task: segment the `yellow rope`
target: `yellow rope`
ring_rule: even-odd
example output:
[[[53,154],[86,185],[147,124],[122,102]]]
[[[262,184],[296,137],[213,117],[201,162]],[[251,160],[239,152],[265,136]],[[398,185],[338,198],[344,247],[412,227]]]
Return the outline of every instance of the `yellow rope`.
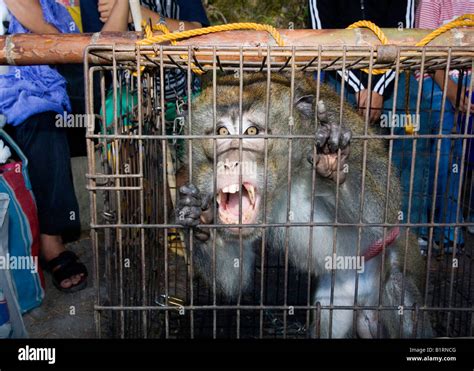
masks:
[[[474,14],[468,14],[470,13],[462,15],[455,19],[455,21],[466,20],[470,20],[474,21]]]
[[[157,24],[152,27],[147,23],[144,24],[145,35],[145,39],[136,42],[140,45],[148,45],[170,41],[172,45],[177,45],[177,40],[202,35],[219,32],[234,30],[251,29],[259,31],[267,31],[275,40],[279,46],[284,46],[284,42],[280,34],[273,26],[254,23],[238,23],[215,26],[173,33],[163,24]],[[194,73],[199,74],[203,74],[203,71],[192,63],[191,62],[191,67]],[[152,31],[161,31],[163,35],[154,35]],[[186,61],[188,60],[188,55],[180,55],[181,58]]]
[[[284,42],[279,32],[273,26],[254,23],[231,23],[233,24],[228,24],[196,29],[174,33],[165,33],[164,35],[160,35],[148,37],[148,36],[144,39],[137,42],[141,45],[147,45],[169,41],[174,41],[186,38],[224,31],[239,30],[246,30],[268,31],[275,40],[279,46],[284,46]]]
[[[414,45],[420,47],[425,46],[444,33],[454,28],[461,27],[474,27],[474,14],[465,14],[431,32],[421,40]],[[346,28],[351,29],[364,27],[370,29],[378,38],[383,45],[388,44],[388,39],[381,29],[373,23],[368,21],[360,21],[352,24]],[[408,105],[407,108],[407,117],[409,122],[405,129],[407,134],[414,134],[414,127],[411,122],[411,118],[408,111]],[[386,73],[387,69],[373,69],[371,74],[377,75]],[[409,74],[407,72],[407,79],[406,86],[408,87]],[[368,69],[362,69],[363,72],[369,73]]]
[[[452,21],[445,25],[444,25],[433,31],[421,40],[414,45],[420,47],[425,46],[442,34],[454,28],[461,27],[474,27],[474,14],[465,14]],[[364,28],[368,28],[376,35],[383,45],[385,45],[389,43],[388,39],[381,29],[376,25],[369,21],[359,21],[354,23],[347,27],[347,29]],[[385,69],[373,69],[372,74],[376,75],[385,73],[389,70]],[[363,72],[369,73],[368,69],[362,69]]]
[[[162,43],[167,41],[176,46],[177,40],[224,31],[239,30],[249,30],[266,31],[273,37],[279,46],[285,45],[280,33],[273,26],[255,23],[234,23],[228,24],[171,33],[165,25],[159,24],[152,26],[145,24],[145,38],[136,42],[140,45],[149,45]],[[466,14],[457,18],[451,22],[436,29],[414,45],[418,47],[425,46],[445,32],[457,27],[474,27],[474,14]],[[386,45],[390,42],[383,31],[376,25],[369,21],[358,21],[347,27],[347,29],[366,28],[371,30],[377,37],[380,41],[382,45]],[[377,75],[387,73],[388,69],[373,69],[372,74]],[[202,74],[202,70],[191,64],[191,68],[195,73]],[[152,31],[161,31],[163,35],[154,35]],[[187,61],[189,56],[181,54],[181,58]],[[362,69],[363,72],[369,73],[368,69]]]
[[[433,31],[422,39],[422,40],[414,45],[418,47],[425,46],[433,40],[442,34],[454,28],[461,27],[474,27],[474,14],[466,14],[459,17],[445,25],[444,25]]]
[[[376,25],[372,22],[368,21],[359,21],[354,23],[347,27],[347,29],[366,28],[370,29],[378,38],[381,41],[382,45],[386,45],[389,43],[388,39],[382,30]],[[377,75],[386,73],[389,70],[385,69],[373,69],[372,72],[373,75]],[[362,69],[362,71],[368,74],[369,74],[369,69]]]
[[[142,41],[154,39],[155,37],[152,31],[160,31],[164,35],[159,36],[170,35],[171,33],[167,26],[163,24],[158,24],[151,26],[145,21],[142,21],[143,25],[144,31],[146,38],[138,42],[141,46],[142,45]],[[191,68],[194,73],[199,75],[205,73],[197,67],[196,67],[194,63],[191,63]],[[188,60],[188,56],[183,54],[184,55],[180,55],[180,58],[186,61]],[[170,40],[171,45],[177,45],[177,40]]]
[[[372,22],[368,21],[359,21],[354,23],[347,27],[347,29],[366,28],[372,30],[374,34],[378,37],[382,44],[385,45],[389,43],[388,39],[381,29],[376,25]]]

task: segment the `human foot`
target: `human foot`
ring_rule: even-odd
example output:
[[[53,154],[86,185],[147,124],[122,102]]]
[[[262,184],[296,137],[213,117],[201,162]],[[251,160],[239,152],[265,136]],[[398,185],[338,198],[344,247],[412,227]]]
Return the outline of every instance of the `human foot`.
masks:
[[[74,292],[83,289],[87,284],[87,270],[84,264],[80,263],[78,257],[72,252],[65,249],[60,236],[55,236],[43,234],[41,236],[41,252],[43,257],[47,263],[46,269],[53,275],[53,283],[59,290],[67,292]]]

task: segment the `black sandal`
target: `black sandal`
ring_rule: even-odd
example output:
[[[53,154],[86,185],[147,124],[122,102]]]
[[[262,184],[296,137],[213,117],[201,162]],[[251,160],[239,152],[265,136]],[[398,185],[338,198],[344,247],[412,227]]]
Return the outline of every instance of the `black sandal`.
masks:
[[[47,263],[47,270],[51,273],[53,278],[52,282],[57,289],[63,292],[71,293],[79,291],[83,289],[87,286],[87,279],[88,273],[84,264],[78,261],[79,259],[75,253],[71,251],[64,251]],[[84,274],[83,275],[79,283],[68,288],[61,287],[61,282],[74,276],[74,275]]]

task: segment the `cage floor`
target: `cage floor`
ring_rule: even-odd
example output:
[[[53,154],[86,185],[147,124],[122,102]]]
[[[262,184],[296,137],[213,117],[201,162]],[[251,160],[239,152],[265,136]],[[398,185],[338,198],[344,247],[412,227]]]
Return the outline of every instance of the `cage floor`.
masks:
[[[199,277],[194,277],[193,282],[193,304],[196,308],[192,314],[179,315],[177,311],[170,311],[168,319],[168,336],[174,338],[189,338],[192,332],[192,337],[241,338],[276,338],[285,336],[289,338],[306,338],[306,311],[295,310],[294,315],[286,315],[286,327],[282,311],[274,310],[200,310],[199,307],[214,303],[213,290]],[[267,255],[265,267],[266,271],[264,286],[268,288],[263,291],[263,305],[283,305],[285,300],[283,290],[285,277],[282,256],[275,256]],[[189,305],[190,301],[186,294],[186,289],[191,284],[187,272],[187,267],[184,257],[176,254],[170,259],[169,272],[170,286],[169,295],[178,298]],[[307,294],[307,275],[298,272],[290,267],[288,273],[288,289],[287,302],[296,305],[303,305],[308,304]],[[254,274],[254,286],[241,297],[240,305],[254,305],[260,302],[260,269],[256,268]],[[216,295],[215,302],[221,305],[237,305],[237,300],[229,300],[220,295]],[[162,326],[160,333],[164,337],[166,324],[163,313],[160,322]],[[256,265],[261,266],[258,260]]]
[[[439,254],[431,259],[429,292],[429,298],[427,304],[436,307],[472,308],[474,295],[474,236],[467,233],[464,247],[458,256],[458,267],[452,270],[453,264],[452,256],[445,254]],[[472,312],[451,312],[450,319],[450,329],[448,334],[447,329],[448,314],[445,312],[435,312],[433,316],[433,322],[438,336],[472,336],[474,330],[473,325],[474,325]]]
[[[197,277],[193,280],[194,305],[195,309],[192,316],[188,313],[180,315],[177,310],[169,312],[166,325],[164,314],[158,315],[155,331],[150,337],[165,337],[167,326],[168,330],[167,337],[180,338],[198,337],[234,338],[238,336],[242,338],[307,338],[308,334],[309,317],[306,310],[295,311],[293,315],[284,315],[282,310],[206,310],[199,310],[199,306],[212,304],[214,299],[212,289],[207,286],[201,278]],[[427,305],[434,307],[472,307],[474,294],[474,276],[473,272],[474,236],[467,234],[464,248],[458,258],[458,268],[451,272],[452,262],[452,255],[441,253],[432,253]],[[281,256],[269,256],[266,266],[265,287],[263,301],[264,305],[284,305],[284,265]],[[450,331],[447,333],[448,312],[434,311],[431,317],[437,336],[471,336],[472,313],[467,312],[451,312],[449,322]],[[183,257],[176,255],[170,262],[170,295],[178,298],[189,304],[186,294],[186,289],[189,285],[186,263]],[[287,303],[294,305],[308,305],[307,286],[308,278],[306,274],[299,273],[290,266],[288,274],[288,288]],[[241,298],[241,304],[254,305],[260,303],[260,272],[258,268],[255,272],[255,286]],[[236,305],[219,296],[215,296],[216,303]],[[450,300],[451,283],[452,293]]]

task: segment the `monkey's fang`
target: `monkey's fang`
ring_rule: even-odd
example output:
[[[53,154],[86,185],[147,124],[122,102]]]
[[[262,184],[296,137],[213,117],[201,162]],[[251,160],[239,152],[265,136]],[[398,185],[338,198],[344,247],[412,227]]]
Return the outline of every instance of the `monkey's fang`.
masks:
[[[224,224],[235,224],[239,223],[239,217],[242,212],[242,222],[247,224],[251,223],[255,220],[257,199],[255,188],[252,184],[245,182],[241,185],[237,184],[231,184],[224,187],[218,192],[217,198],[217,202],[219,206],[219,217]],[[242,200],[241,205],[241,211],[240,208],[240,199]]]

